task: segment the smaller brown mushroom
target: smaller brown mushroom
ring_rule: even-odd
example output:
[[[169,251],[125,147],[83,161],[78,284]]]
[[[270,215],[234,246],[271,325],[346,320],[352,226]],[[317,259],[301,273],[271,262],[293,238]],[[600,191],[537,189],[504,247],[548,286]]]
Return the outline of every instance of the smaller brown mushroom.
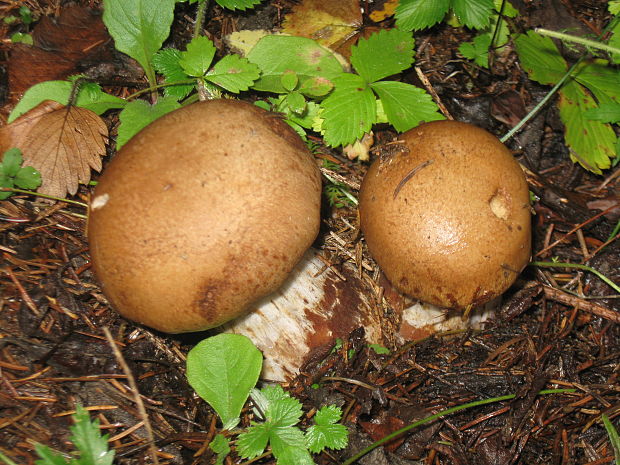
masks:
[[[483,129],[465,123],[450,121],[438,121],[421,125],[399,136],[400,150],[392,156],[375,160],[362,183],[359,206],[362,230],[370,252],[393,285],[402,292],[438,306],[461,309],[482,304],[503,293],[515,280],[530,258],[531,241],[530,237],[531,225],[528,187],[522,170],[509,151],[498,139]]]

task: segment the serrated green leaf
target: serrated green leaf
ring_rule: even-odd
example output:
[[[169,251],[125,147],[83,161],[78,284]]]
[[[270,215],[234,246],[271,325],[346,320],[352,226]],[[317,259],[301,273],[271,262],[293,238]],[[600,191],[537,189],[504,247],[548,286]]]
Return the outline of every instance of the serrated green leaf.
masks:
[[[99,115],[111,109],[119,109],[124,108],[127,103],[126,100],[113,95],[108,94],[102,90],[98,83],[90,82],[82,82],[78,91],[75,103],[76,106],[90,110]]]
[[[163,115],[180,107],[180,105],[174,97],[164,97],[159,99],[157,103],[153,105],[141,100],[131,101],[119,114],[120,123],[118,131],[117,146],[118,150],[143,128]]]
[[[67,462],[64,457],[60,454],[53,451],[47,446],[39,444],[35,444],[35,449],[40,459],[35,461],[35,465],[67,465]]]
[[[308,451],[304,435],[301,430],[295,427],[277,427],[272,430],[270,436],[270,443],[273,455],[277,460],[277,465],[315,465]]]
[[[252,8],[261,2],[261,0],[215,0],[219,5],[225,8],[233,10],[237,9],[241,10],[245,10],[248,8]]]
[[[246,432],[239,434],[237,442],[237,453],[243,458],[248,459],[252,459],[263,453],[269,441],[270,435],[271,425],[266,423],[252,425]]]
[[[503,12],[502,11],[503,16],[512,18],[518,16],[519,12],[509,1],[499,0],[494,0],[494,6],[496,11],[499,13],[503,3],[504,7]]]
[[[596,103],[591,95],[586,92],[580,85],[573,81],[564,85],[560,91],[560,100],[559,104],[560,116],[566,127],[565,134],[565,140],[571,151],[571,159],[579,163],[585,168],[600,175],[601,170],[611,167],[611,160],[616,154],[616,136],[610,125],[589,119],[586,115],[587,110],[596,108]]]
[[[309,428],[306,434],[306,438],[309,450],[314,453],[318,453],[322,451],[326,448],[337,450],[342,449],[348,445],[348,430],[344,425],[338,424],[328,424],[326,425],[314,425]]]
[[[286,101],[290,110],[295,114],[301,114],[305,111],[306,105],[306,101],[304,97],[301,93],[297,92],[292,92],[286,96]]]
[[[164,83],[169,84],[190,80],[190,77],[183,70],[180,64],[181,56],[181,51],[173,48],[166,48],[157,52],[153,58],[153,65],[156,71],[164,75]],[[180,100],[186,97],[195,88],[195,84],[179,84],[167,86],[163,90],[165,96],[172,96]]]
[[[341,418],[342,414],[342,410],[338,406],[334,405],[327,405],[320,408],[314,417],[314,420],[317,425],[325,425],[337,423]],[[373,346],[377,346],[374,343]]]
[[[79,404],[76,408],[76,413],[72,416],[75,422],[70,429],[72,433],[71,440],[79,452],[80,456],[79,465],[112,465],[115,452],[108,447],[107,435],[101,435],[98,419],[91,422],[88,412]]]
[[[620,71],[610,66],[608,62],[604,60],[595,60],[578,69],[574,76],[575,80],[586,87],[592,92],[599,103],[620,103]]]
[[[618,431],[609,418],[606,414],[602,414],[602,419],[603,423],[609,437],[610,441],[614,454],[616,464],[620,464],[620,436],[618,433]]]
[[[282,398],[270,401],[265,413],[266,418],[275,426],[292,426],[298,423],[303,413],[301,404],[297,399],[290,397]]]
[[[611,31],[611,36],[607,44],[620,50],[620,22],[619,20]],[[616,64],[620,64],[620,53],[612,53],[611,57],[612,63]]]
[[[438,108],[430,96],[423,90],[412,85],[400,82],[390,81],[382,81],[371,84],[371,88],[376,92],[381,101],[389,122],[400,132],[413,128],[423,121],[427,122],[444,119],[444,117],[438,112]]]
[[[300,85],[299,91],[304,95],[313,98],[322,97],[328,94],[334,87],[333,82],[323,77],[312,77],[306,80]]]
[[[526,35],[520,35],[516,37],[515,42],[517,52],[521,62],[522,67],[526,70],[530,78],[542,84],[552,85],[560,81],[567,69],[566,63],[560,54],[557,48],[551,39],[540,35],[530,30]]]
[[[18,148],[11,148],[4,152],[1,162],[2,170],[4,175],[11,177],[16,176],[21,166],[23,159],[21,150]]]
[[[216,52],[216,49],[211,40],[204,36],[199,36],[193,38],[187,46],[187,50],[181,53],[181,58],[179,61],[180,66],[187,75],[198,77],[202,76],[208,71],[210,67]]]
[[[40,186],[42,182],[40,172],[31,166],[27,166],[19,169],[16,175],[15,174],[14,182],[17,187],[24,189],[34,190]]]
[[[321,115],[323,122],[322,126],[325,141],[332,146],[347,145],[362,137],[364,133],[368,132],[376,120],[376,102],[372,91],[361,76],[347,73],[334,79],[335,89],[321,104],[323,111]]]
[[[607,104],[602,104],[595,108],[589,110],[585,112],[586,117],[592,120],[599,121],[606,123],[620,123],[620,104],[616,103],[609,103]]]
[[[390,350],[387,348],[378,344],[369,344],[369,348],[373,350],[376,354],[382,355],[385,354],[390,354]]]
[[[282,74],[281,79],[281,83],[284,89],[289,92],[294,90],[297,86],[299,79],[295,71],[291,70],[287,70]]]
[[[261,72],[261,77],[253,85],[254,90],[278,93],[287,93],[281,82],[281,75],[289,70],[295,70],[300,81],[304,81],[312,77],[318,76],[323,77],[331,81],[334,77],[343,74],[343,67],[331,51],[321,46],[311,39],[300,37],[280,35],[269,35],[260,39],[247,55],[247,59],[258,66]]]
[[[491,43],[492,37],[490,33],[485,33],[475,37],[472,42],[464,42],[459,47],[459,52],[466,58],[473,60],[477,65],[485,68],[489,68],[489,48]]]
[[[260,76],[260,69],[254,64],[236,54],[224,56],[204,78],[232,93],[238,93],[242,91],[246,91]]]
[[[399,29],[410,31],[413,30],[419,30],[430,27],[442,20],[450,8],[450,0],[401,0],[395,11],[396,24]]]
[[[175,0],[104,0],[104,7],[103,20],[110,34],[114,40],[116,49],[132,57],[142,66],[150,80],[154,75],[152,67],[152,59],[154,55],[161,47],[164,41],[169,35],[170,29],[174,15]]]
[[[189,383],[199,396],[209,403],[221,418],[223,424],[238,417],[251,389],[257,382],[262,366],[262,355],[249,338],[235,334],[219,334],[202,341],[189,351],[187,358],[187,378]]]
[[[0,165],[0,187],[7,188],[13,188],[14,186],[13,177],[6,176],[2,171],[2,170]],[[0,191],[0,200],[4,200],[11,196],[13,193],[9,191],[5,192],[4,191]]]
[[[494,8],[493,0],[452,0],[452,8],[455,14],[461,23],[470,28],[477,29],[482,29],[489,25],[490,17]]]
[[[351,63],[360,76],[370,83],[398,73],[410,67],[414,60],[414,40],[411,33],[397,28],[388,30],[384,29],[372,35],[366,39],[361,39],[356,46],[351,47]]]
[[[222,434],[216,434],[212,441],[210,442],[209,447],[212,450],[217,454],[216,463],[215,465],[223,465],[225,458],[227,457],[231,450],[228,438],[227,438]]]

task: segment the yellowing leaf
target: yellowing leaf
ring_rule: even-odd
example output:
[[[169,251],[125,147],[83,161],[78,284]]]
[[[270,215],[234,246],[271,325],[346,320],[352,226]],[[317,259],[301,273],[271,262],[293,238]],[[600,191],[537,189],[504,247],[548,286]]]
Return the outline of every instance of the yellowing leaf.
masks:
[[[74,195],[77,191],[79,183],[87,183],[91,177],[91,168],[100,172],[102,165],[101,158],[105,153],[105,144],[108,134],[107,128],[102,119],[90,110],[73,106],[67,107],[53,101],[45,101],[18,118],[12,123],[0,129],[0,153],[12,147],[20,147],[24,159],[23,166],[32,166],[40,172],[43,182],[38,192],[58,197],[65,197],[68,193]]]
[[[358,33],[362,25],[362,18],[359,0],[305,0],[293,7],[292,12],[286,15],[283,25],[283,33],[310,38],[346,56],[348,54],[340,50],[341,46]]]
[[[389,17],[393,16],[398,5],[400,0],[386,0],[381,9],[378,9],[369,14],[370,19],[374,22],[380,22],[384,20]]]

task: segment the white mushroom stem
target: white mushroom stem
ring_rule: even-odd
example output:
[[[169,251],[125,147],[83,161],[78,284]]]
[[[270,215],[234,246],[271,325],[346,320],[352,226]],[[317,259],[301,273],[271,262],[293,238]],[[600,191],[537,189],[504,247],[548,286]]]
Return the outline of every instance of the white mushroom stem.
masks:
[[[367,343],[385,344],[389,338],[382,312],[382,306],[373,301],[376,294],[369,283],[360,278],[356,269],[351,265],[340,266],[337,274],[319,257],[320,252],[310,248],[279,291],[261,300],[249,314],[224,325],[223,331],[247,335],[263,353],[265,360],[262,375],[264,379],[283,381],[295,375],[309,355],[314,351],[331,346],[336,338],[345,337],[353,330],[361,326],[365,328]],[[464,328],[468,326],[468,321],[463,320],[460,315],[449,314],[444,310],[430,305],[416,304],[403,311],[401,324],[397,337],[399,342],[426,336],[441,331]]]

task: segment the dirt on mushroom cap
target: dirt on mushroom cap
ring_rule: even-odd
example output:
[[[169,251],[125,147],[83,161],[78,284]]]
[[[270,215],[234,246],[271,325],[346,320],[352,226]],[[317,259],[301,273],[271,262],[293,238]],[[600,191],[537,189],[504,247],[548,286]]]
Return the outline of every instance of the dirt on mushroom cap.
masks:
[[[490,133],[469,124],[451,121],[439,121],[425,124],[400,135],[401,151],[385,159],[378,159],[370,168],[362,184],[360,195],[361,226],[370,252],[393,284],[402,292],[439,306],[458,308],[481,304],[504,292],[514,281],[531,256],[529,190],[522,171],[506,147]]]
[[[106,296],[117,310],[126,317],[159,330],[172,333],[202,330],[217,326],[243,313],[250,303],[276,290],[318,234],[321,186],[320,174],[313,157],[295,132],[278,117],[252,105],[232,99],[197,103],[168,114],[145,128],[123,147],[106,169],[98,184],[91,203],[88,233],[93,266]]]

